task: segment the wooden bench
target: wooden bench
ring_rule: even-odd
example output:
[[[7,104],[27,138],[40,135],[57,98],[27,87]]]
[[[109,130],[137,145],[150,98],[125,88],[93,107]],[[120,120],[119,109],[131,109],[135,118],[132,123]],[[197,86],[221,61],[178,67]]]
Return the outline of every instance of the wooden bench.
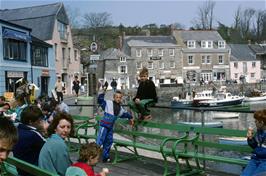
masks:
[[[175,142],[173,146],[172,151],[176,161],[176,174],[177,176],[181,175],[178,159],[183,158],[191,158],[195,159],[196,164],[196,168],[188,168],[186,169],[195,172],[195,170],[200,173],[206,169],[201,167],[200,162],[202,160],[207,161],[221,162],[223,163],[234,164],[242,166],[247,166],[248,160],[242,158],[244,155],[244,153],[249,154],[253,151],[248,145],[236,145],[228,143],[220,143],[219,140],[222,137],[246,137],[247,130],[238,130],[218,128],[200,127],[192,127],[192,129],[195,133],[195,137],[188,139],[181,139]],[[181,149],[176,147],[181,144],[186,144],[183,151],[179,150]],[[235,156],[231,156],[232,153],[239,153],[242,157]],[[224,152],[230,152],[230,156],[226,156]]]
[[[58,174],[55,174],[44,169],[42,169],[36,166],[22,160],[18,159],[14,157],[9,157],[1,166],[1,172],[2,170],[1,176],[16,176],[18,175],[17,170],[17,168],[24,171],[36,176],[58,176]]]

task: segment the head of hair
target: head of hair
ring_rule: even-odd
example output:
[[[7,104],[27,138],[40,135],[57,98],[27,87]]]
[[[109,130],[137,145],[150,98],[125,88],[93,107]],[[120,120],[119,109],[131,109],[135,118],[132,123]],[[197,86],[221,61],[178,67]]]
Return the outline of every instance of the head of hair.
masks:
[[[48,136],[50,136],[55,133],[55,129],[56,129],[61,120],[65,120],[69,122],[71,124],[71,128],[70,135],[71,137],[74,133],[74,124],[73,119],[71,115],[63,112],[58,112],[54,117],[54,118],[50,124],[47,131],[48,131]]]
[[[8,144],[14,145],[18,140],[18,136],[17,129],[14,125],[13,122],[6,118],[2,117],[0,117],[0,139],[2,140],[6,140],[6,142],[10,143]]]
[[[83,144],[80,149],[79,154],[79,161],[82,162],[87,162],[89,159],[97,157],[99,154],[100,156],[101,150],[100,146],[99,146],[94,142],[90,142],[92,143]]]
[[[5,101],[5,97],[4,96],[0,96],[0,100]]]
[[[51,112],[51,107],[48,103],[44,103],[42,107],[42,110],[45,111]]]
[[[148,75],[148,69],[145,67],[144,66],[140,72],[140,75]]]
[[[117,89],[113,95],[114,98],[116,94],[121,94],[122,95],[124,94],[120,91],[118,90]]]
[[[266,126],[266,109],[262,110],[259,110],[254,113],[254,118],[259,121],[263,121],[263,122]]]
[[[21,115],[21,121],[22,123],[27,125],[33,122],[35,122],[41,119],[42,119],[43,115],[41,109],[36,105],[31,105],[26,107],[22,110]]]

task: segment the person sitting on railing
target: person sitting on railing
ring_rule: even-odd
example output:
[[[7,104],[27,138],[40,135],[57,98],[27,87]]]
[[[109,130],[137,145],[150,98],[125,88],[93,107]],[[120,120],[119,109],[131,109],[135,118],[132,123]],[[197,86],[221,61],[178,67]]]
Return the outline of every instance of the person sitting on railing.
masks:
[[[43,132],[44,131],[45,131],[42,118],[43,116],[41,109],[35,105],[30,105],[23,109],[21,113],[21,123],[19,123],[18,128],[19,139],[17,144],[14,146],[13,151],[14,156],[17,158],[32,164],[38,166],[39,153],[46,140],[45,139],[39,131]],[[32,175],[28,173],[21,170],[18,170],[19,175],[24,176],[29,176]]]
[[[247,139],[248,145],[254,149],[251,159],[248,164],[243,171],[241,175],[242,176],[262,175],[266,174],[266,109],[264,110],[260,110],[255,112],[254,115],[257,132],[255,136],[254,137],[254,132],[253,128],[249,127],[247,134]]]
[[[141,71],[139,75],[140,77],[140,81],[136,95],[132,102],[131,100],[128,104],[131,109],[136,112],[139,113],[139,120],[147,120],[152,118],[150,111],[147,107],[154,106],[156,102],[157,104],[158,99],[155,85],[153,81],[148,79],[148,69],[144,67]]]
[[[64,113],[60,112],[55,115],[55,116],[48,128],[48,135],[49,137],[46,142],[43,146],[40,152],[39,159],[39,167],[43,169],[47,169],[49,171],[62,176],[66,174],[65,173],[67,169],[72,163],[69,154],[68,148],[64,140],[74,133],[73,119],[72,119],[71,115]]]
[[[118,117],[119,118],[126,118],[130,119],[130,122],[133,126],[134,122],[133,119],[130,113],[129,113],[121,106],[122,98],[122,94],[120,91],[116,91],[113,96],[113,101],[104,99],[106,89],[104,89],[104,92],[98,96],[98,102],[104,112],[104,115],[100,121],[100,127],[98,133],[97,139],[96,141],[97,145],[102,146],[103,144],[103,156],[102,158],[103,162],[110,162],[110,151],[113,141],[113,128],[114,124]]]
[[[103,167],[102,172],[101,172],[97,174],[94,172],[93,167],[98,163],[101,151],[101,148],[94,142],[90,142],[92,143],[84,144],[82,145],[79,151],[79,157],[78,162],[75,163],[70,166],[67,170],[65,176],[86,176],[84,175],[91,176],[106,176],[107,172],[108,174],[108,169]]]
[[[4,117],[0,117],[0,164],[1,164],[5,161],[13,147],[13,145],[17,143],[18,139],[17,129],[16,128],[13,123],[13,122],[8,119]],[[1,168],[0,170],[0,176],[1,174]]]

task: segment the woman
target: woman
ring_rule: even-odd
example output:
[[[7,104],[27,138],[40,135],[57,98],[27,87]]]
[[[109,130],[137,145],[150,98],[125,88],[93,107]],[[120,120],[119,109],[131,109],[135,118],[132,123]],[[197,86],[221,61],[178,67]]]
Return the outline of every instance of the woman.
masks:
[[[40,153],[39,160],[39,167],[43,168],[60,175],[65,175],[66,170],[71,164],[70,156],[69,155],[67,146],[65,143],[65,139],[74,133],[73,124],[73,120],[71,116],[71,115],[64,113],[58,112],[55,116],[48,128],[48,135],[49,137],[47,141],[42,148]]]

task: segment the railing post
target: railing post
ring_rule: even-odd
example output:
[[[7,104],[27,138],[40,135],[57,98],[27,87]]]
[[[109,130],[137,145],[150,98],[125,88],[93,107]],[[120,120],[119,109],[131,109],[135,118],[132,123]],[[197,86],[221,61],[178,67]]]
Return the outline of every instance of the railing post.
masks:
[[[201,124],[203,128],[205,125],[205,121],[204,114],[205,112],[202,108],[200,112],[201,112]],[[203,165],[204,171],[206,168],[206,162],[207,161],[203,160]],[[202,134],[201,137],[202,137],[202,141],[206,140],[205,139],[204,134]],[[205,149],[203,146],[202,148],[202,152],[204,155],[205,151]]]

